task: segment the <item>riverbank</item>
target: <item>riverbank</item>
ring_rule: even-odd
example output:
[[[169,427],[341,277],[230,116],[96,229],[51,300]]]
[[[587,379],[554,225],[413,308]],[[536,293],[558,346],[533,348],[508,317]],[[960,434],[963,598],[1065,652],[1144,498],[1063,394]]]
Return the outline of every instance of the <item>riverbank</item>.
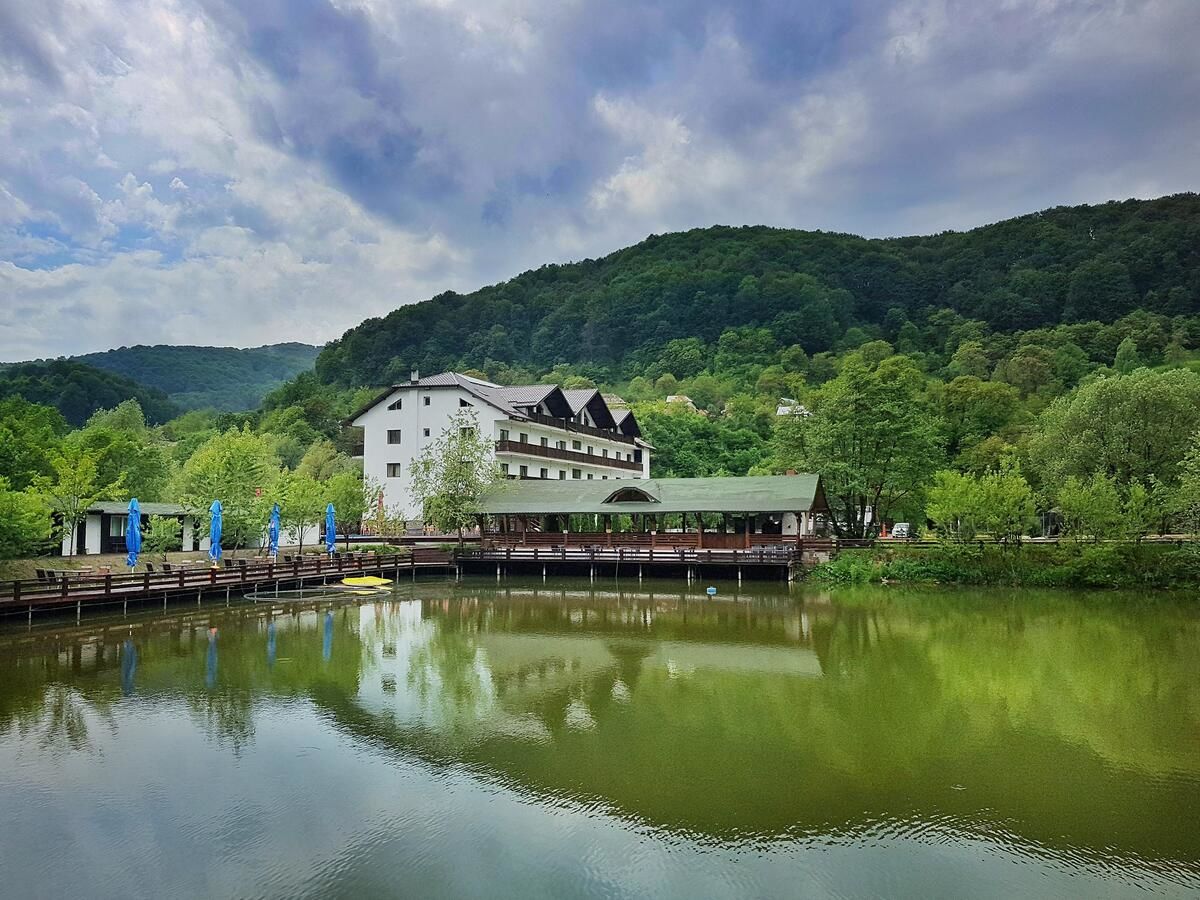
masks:
[[[1166,587],[1200,584],[1200,544],[1118,543],[1097,544],[1066,542],[1059,544],[1028,544],[1013,546],[944,543],[932,546],[890,545],[861,550],[844,550],[831,562],[817,566],[808,576],[815,581],[837,584],[859,584],[885,582],[1060,587]]]

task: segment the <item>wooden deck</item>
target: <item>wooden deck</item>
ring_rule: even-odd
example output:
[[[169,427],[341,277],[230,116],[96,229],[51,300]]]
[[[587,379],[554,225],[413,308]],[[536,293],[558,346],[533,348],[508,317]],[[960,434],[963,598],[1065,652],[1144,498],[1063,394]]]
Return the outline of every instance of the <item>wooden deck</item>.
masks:
[[[83,608],[120,603],[124,609],[128,604],[162,600],[164,607],[171,597],[195,597],[198,604],[204,596],[220,593],[224,596],[310,584],[353,575],[414,576],[419,572],[451,572],[457,570],[454,553],[430,548],[414,548],[409,554],[358,553],[337,555],[332,558],[317,556],[285,562],[250,563],[219,569],[195,568],[151,573],[91,575],[73,579],[9,581],[0,583],[0,615],[26,614],[31,620],[34,613],[75,608],[77,619]]]

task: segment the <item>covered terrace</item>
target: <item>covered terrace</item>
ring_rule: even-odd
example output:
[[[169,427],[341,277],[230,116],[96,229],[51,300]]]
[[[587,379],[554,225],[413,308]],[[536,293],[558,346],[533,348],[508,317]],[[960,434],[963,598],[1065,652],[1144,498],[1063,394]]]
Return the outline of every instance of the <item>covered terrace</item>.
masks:
[[[612,481],[582,480],[526,480],[505,482],[483,497],[480,508],[484,547],[545,547],[692,548],[700,550],[732,550],[799,545],[815,532],[815,519],[829,514],[819,474],[774,476],[646,479]]]

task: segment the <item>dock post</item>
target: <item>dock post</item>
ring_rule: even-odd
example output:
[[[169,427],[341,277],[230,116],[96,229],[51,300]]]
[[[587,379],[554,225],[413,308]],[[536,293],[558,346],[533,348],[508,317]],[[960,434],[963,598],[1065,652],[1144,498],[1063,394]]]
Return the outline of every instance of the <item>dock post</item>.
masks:
[[[201,605],[202,590],[198,588],[197,595],[197,607],[199,608]]]
[[[79,624],[81,616],[81,600],[77,599],[77,624]]]
[[[595,578],[595,568],[594,564],[589,566],[589,571],[590,581],[594,582]]]
[[[496,579],[498,583],[501,578],[501,566],[498,561],[496,568]]]
[[[542,567],[543,582],[545,583],[547,579],[547,568],[544,563]]]
[[[126,598],[124,601],[123,599],[123,617],[127,617],[127,604],[128,602]]]
[[[737,568],[737,575],[739,587],[742,583],[742,567],[739,565]]]
[[[638,580],[640,584],[642,582],[643,574],[643,567],[641,563],[639,563],[638,570]]]
[[[28,608],[28,623],[31,627],[32,621],[32,616],[33,608],[31,604]]]

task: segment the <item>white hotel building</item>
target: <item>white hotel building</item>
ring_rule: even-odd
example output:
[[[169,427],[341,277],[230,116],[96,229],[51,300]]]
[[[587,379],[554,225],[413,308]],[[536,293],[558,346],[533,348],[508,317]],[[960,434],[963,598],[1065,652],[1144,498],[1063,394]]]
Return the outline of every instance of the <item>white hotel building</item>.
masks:
[[[393,386],[352,417],[347,424],[363,428],[363,474],[383,485],[385,505],[407,519],[420,519],[421,511],[409,488],[412,464],[426,446],[437,440],[460,409],[471,408],[477,416],[482,433],[493,437],[497,460],[509,478],[608,480],[649,478],[651,446],[644,439],[630,409],[611,409],[597,389],[563,390],[553,385],[502,386],[453,372],[422,378],[414,371],[411,381]]]

